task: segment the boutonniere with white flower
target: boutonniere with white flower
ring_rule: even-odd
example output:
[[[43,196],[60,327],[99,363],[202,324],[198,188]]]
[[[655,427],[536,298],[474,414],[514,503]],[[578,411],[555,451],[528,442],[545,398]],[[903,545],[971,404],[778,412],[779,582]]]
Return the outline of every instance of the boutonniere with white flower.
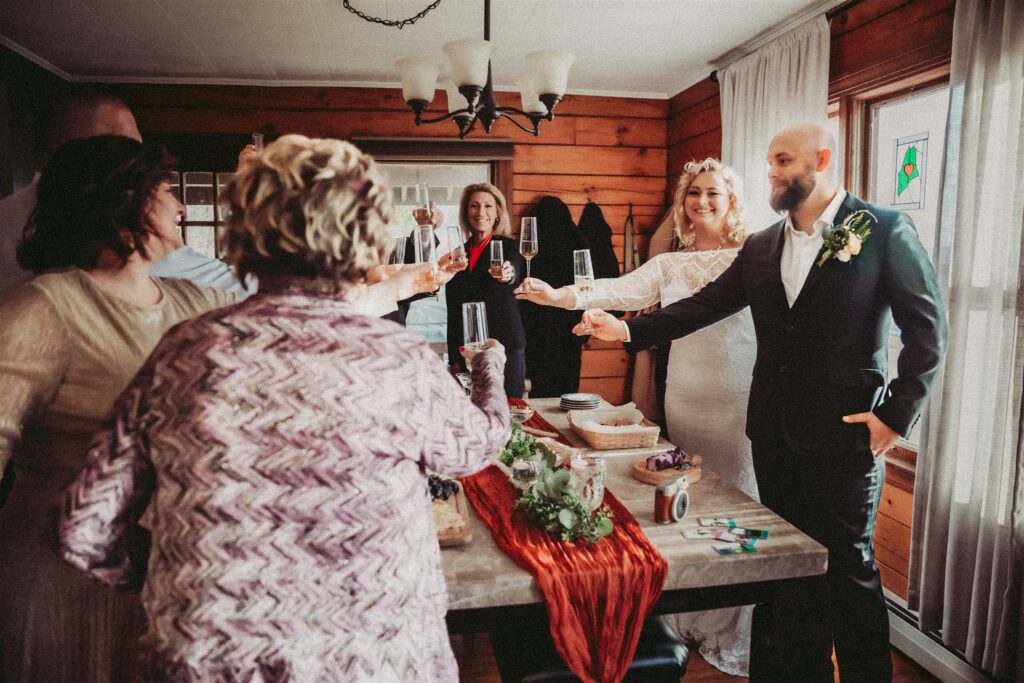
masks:
[[[859,254],[863,243],[871,234],[871,227],[878,219],[870,212],[866,210],[858,210],[848,215],[838,227],[827,229],[823,232],[823,239],[822,254],[816,265],[820,267],[831,257],[835,256],[839,261],[845,263],[850,261],[852,257]]]

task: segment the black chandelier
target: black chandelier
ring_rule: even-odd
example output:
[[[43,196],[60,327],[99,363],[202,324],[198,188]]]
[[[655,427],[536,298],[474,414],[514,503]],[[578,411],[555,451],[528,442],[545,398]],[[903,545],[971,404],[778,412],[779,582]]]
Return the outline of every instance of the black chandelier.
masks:
[[[446,85],[449,113],[432,118],[422,118],[434,97],[439,70],[435,62],[420,58],[402,59],[395,64],[402,77],[403,97],[415,114],[415,124],[430,124],[452,119],[456,124],[463,139],[479,121],[487,133],[491,132],[494,123],[503,116],[523,131],[538,135],[540,121],[554,119],[554,109],[565,93],[569,69],[576,57],[564,50],[540,50],[526,55],[529,72],[518,80],[523,108],[499,106],[494,94],[490,58],[492,49],[490,41],[490,0],[484,0],[484,40],[468,39],[449,42],[443,48],[451,67],[451,81]],[[516,119],[516,115],[524,117],[530,125],[525,125]]]

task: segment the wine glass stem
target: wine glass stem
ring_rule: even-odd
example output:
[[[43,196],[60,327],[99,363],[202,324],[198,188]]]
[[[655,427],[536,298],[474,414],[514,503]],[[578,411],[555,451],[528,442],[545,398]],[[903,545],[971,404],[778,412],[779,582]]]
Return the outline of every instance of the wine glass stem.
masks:
[[[531,260],[532,259],[528,258],[526,259],[527,263],[527,278],[531,277],[530,276],[530,268]]]

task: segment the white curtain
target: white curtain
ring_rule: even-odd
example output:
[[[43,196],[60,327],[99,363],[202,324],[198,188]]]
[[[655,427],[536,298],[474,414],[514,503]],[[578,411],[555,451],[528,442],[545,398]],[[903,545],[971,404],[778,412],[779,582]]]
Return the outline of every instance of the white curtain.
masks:
[[[744,181],[747,229],[754,231],[766,228],[780,218],[768,204],[770,190],[767,178],[766,157],[770,140],[778,130],[789,124],[808,121],[824,123],[827,118],[830,36],[828,21],[823,15],[797,28],[755,52],[740,59],[719,70],[722,123],[722,161],[737,171]]]
[[[1024,645],[1021,592],[1024,573],[1024,479],[1022,400],[1024,361],[1024,159],[1024,0],[957,0],[955,11],[948,124],[936,256],[949,314],[949,343],[942,377],[932,394],[928,419],[917,466],[909,605],[918,611],[922,630],[939,631],[947,646],[962,653],[971,664],[997,677],[1024,681]]]

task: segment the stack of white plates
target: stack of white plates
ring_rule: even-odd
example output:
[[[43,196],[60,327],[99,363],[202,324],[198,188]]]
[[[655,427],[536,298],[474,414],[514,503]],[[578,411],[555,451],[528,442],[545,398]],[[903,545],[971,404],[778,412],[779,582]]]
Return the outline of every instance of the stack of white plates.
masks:
[[[561,396],[560,405],[561,409],[566,410],[584,410],[595,409],[600,406],[601,397],[599,395],[590,393],[569,393]]]

